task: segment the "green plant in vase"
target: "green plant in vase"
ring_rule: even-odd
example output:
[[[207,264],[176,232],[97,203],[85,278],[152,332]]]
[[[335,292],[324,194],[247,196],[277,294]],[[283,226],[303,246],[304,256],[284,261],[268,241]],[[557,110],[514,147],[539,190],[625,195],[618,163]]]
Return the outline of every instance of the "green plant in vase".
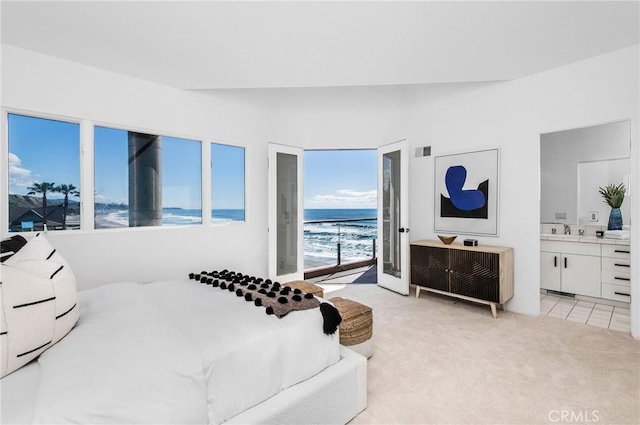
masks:
[[[611,184],[604,187],[599,187],[599,193],[603,196],[604,200],[611,208],[607,230],[622,230],[623,222],[622,215],[620,209],[624,199],[626,189],[624,184],[622,183],[617,185]]]

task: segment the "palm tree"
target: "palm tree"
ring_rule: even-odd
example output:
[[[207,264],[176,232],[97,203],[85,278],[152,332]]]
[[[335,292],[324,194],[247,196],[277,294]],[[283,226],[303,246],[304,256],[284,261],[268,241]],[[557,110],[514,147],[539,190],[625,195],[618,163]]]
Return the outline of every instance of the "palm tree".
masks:
[[[47,192],[55,190],[55,182],[44,182],[40,183],[34,182],[33,185],[27,188],[28,192],[27,195],[34,195],[38,193],[42,194],[43,221],[43,225],[47,225],[47,198],[46,196]]]
[[[63,229],[66,229],[66,221],[67,213],[69,202],[69,196],[79,196],[80,194],[76,187],[72,184],[62,184],[54,187],[52,190],[53,191],[64,194],[63,217]]]

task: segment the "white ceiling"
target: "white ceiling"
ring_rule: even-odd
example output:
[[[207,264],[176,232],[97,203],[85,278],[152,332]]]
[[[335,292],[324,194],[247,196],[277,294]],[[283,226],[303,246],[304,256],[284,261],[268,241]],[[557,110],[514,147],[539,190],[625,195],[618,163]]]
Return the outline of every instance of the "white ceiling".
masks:
[[[187,89],[346,86],[486,81],[514,79],[640,43],[639,2],[586,1],[508,2],[365,2],[361,1],[315,2],[113,1],[3,1],[1,37],[4,43],[166,85]]]

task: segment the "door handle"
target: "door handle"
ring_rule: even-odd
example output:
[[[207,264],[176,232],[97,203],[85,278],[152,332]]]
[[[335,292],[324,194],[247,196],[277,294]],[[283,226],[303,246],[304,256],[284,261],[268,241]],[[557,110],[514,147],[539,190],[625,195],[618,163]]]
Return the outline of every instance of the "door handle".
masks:
[[[564,268],[567,268],[567,257],[564,257]]]
[[[615,266],[621,267],[625,267],[629,268],[630,266],[631,265],[624,264],[614,263]]]
[[[397,232],[404,233],[409,233],[410,229],[408,228],[404,229],[406,228],[401,228],[397,230],[399,231]]]
[[[557,267],[557,256],[554,256],[554,267]]]

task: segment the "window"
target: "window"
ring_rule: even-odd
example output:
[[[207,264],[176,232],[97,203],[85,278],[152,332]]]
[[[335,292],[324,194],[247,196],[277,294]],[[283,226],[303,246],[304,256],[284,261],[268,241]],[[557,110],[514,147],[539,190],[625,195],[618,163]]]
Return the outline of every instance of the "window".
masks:
[[[211,216],[214,223],[234,221],[245,221],[245,149],[240,147],[226,145],[214,143],[211,146],[211,187],[212,207]]]
[[[80,124],[14,114],[8,114],[8,177],[9,231],[30,231],[80,229],[80,205],[79,201],[80,175]]]
[[[201,142],[197,141],[103,127],[95,127],[94,139],[95,161],[95,229],[108,228],[197,224],[202,223],[201,194]]]

